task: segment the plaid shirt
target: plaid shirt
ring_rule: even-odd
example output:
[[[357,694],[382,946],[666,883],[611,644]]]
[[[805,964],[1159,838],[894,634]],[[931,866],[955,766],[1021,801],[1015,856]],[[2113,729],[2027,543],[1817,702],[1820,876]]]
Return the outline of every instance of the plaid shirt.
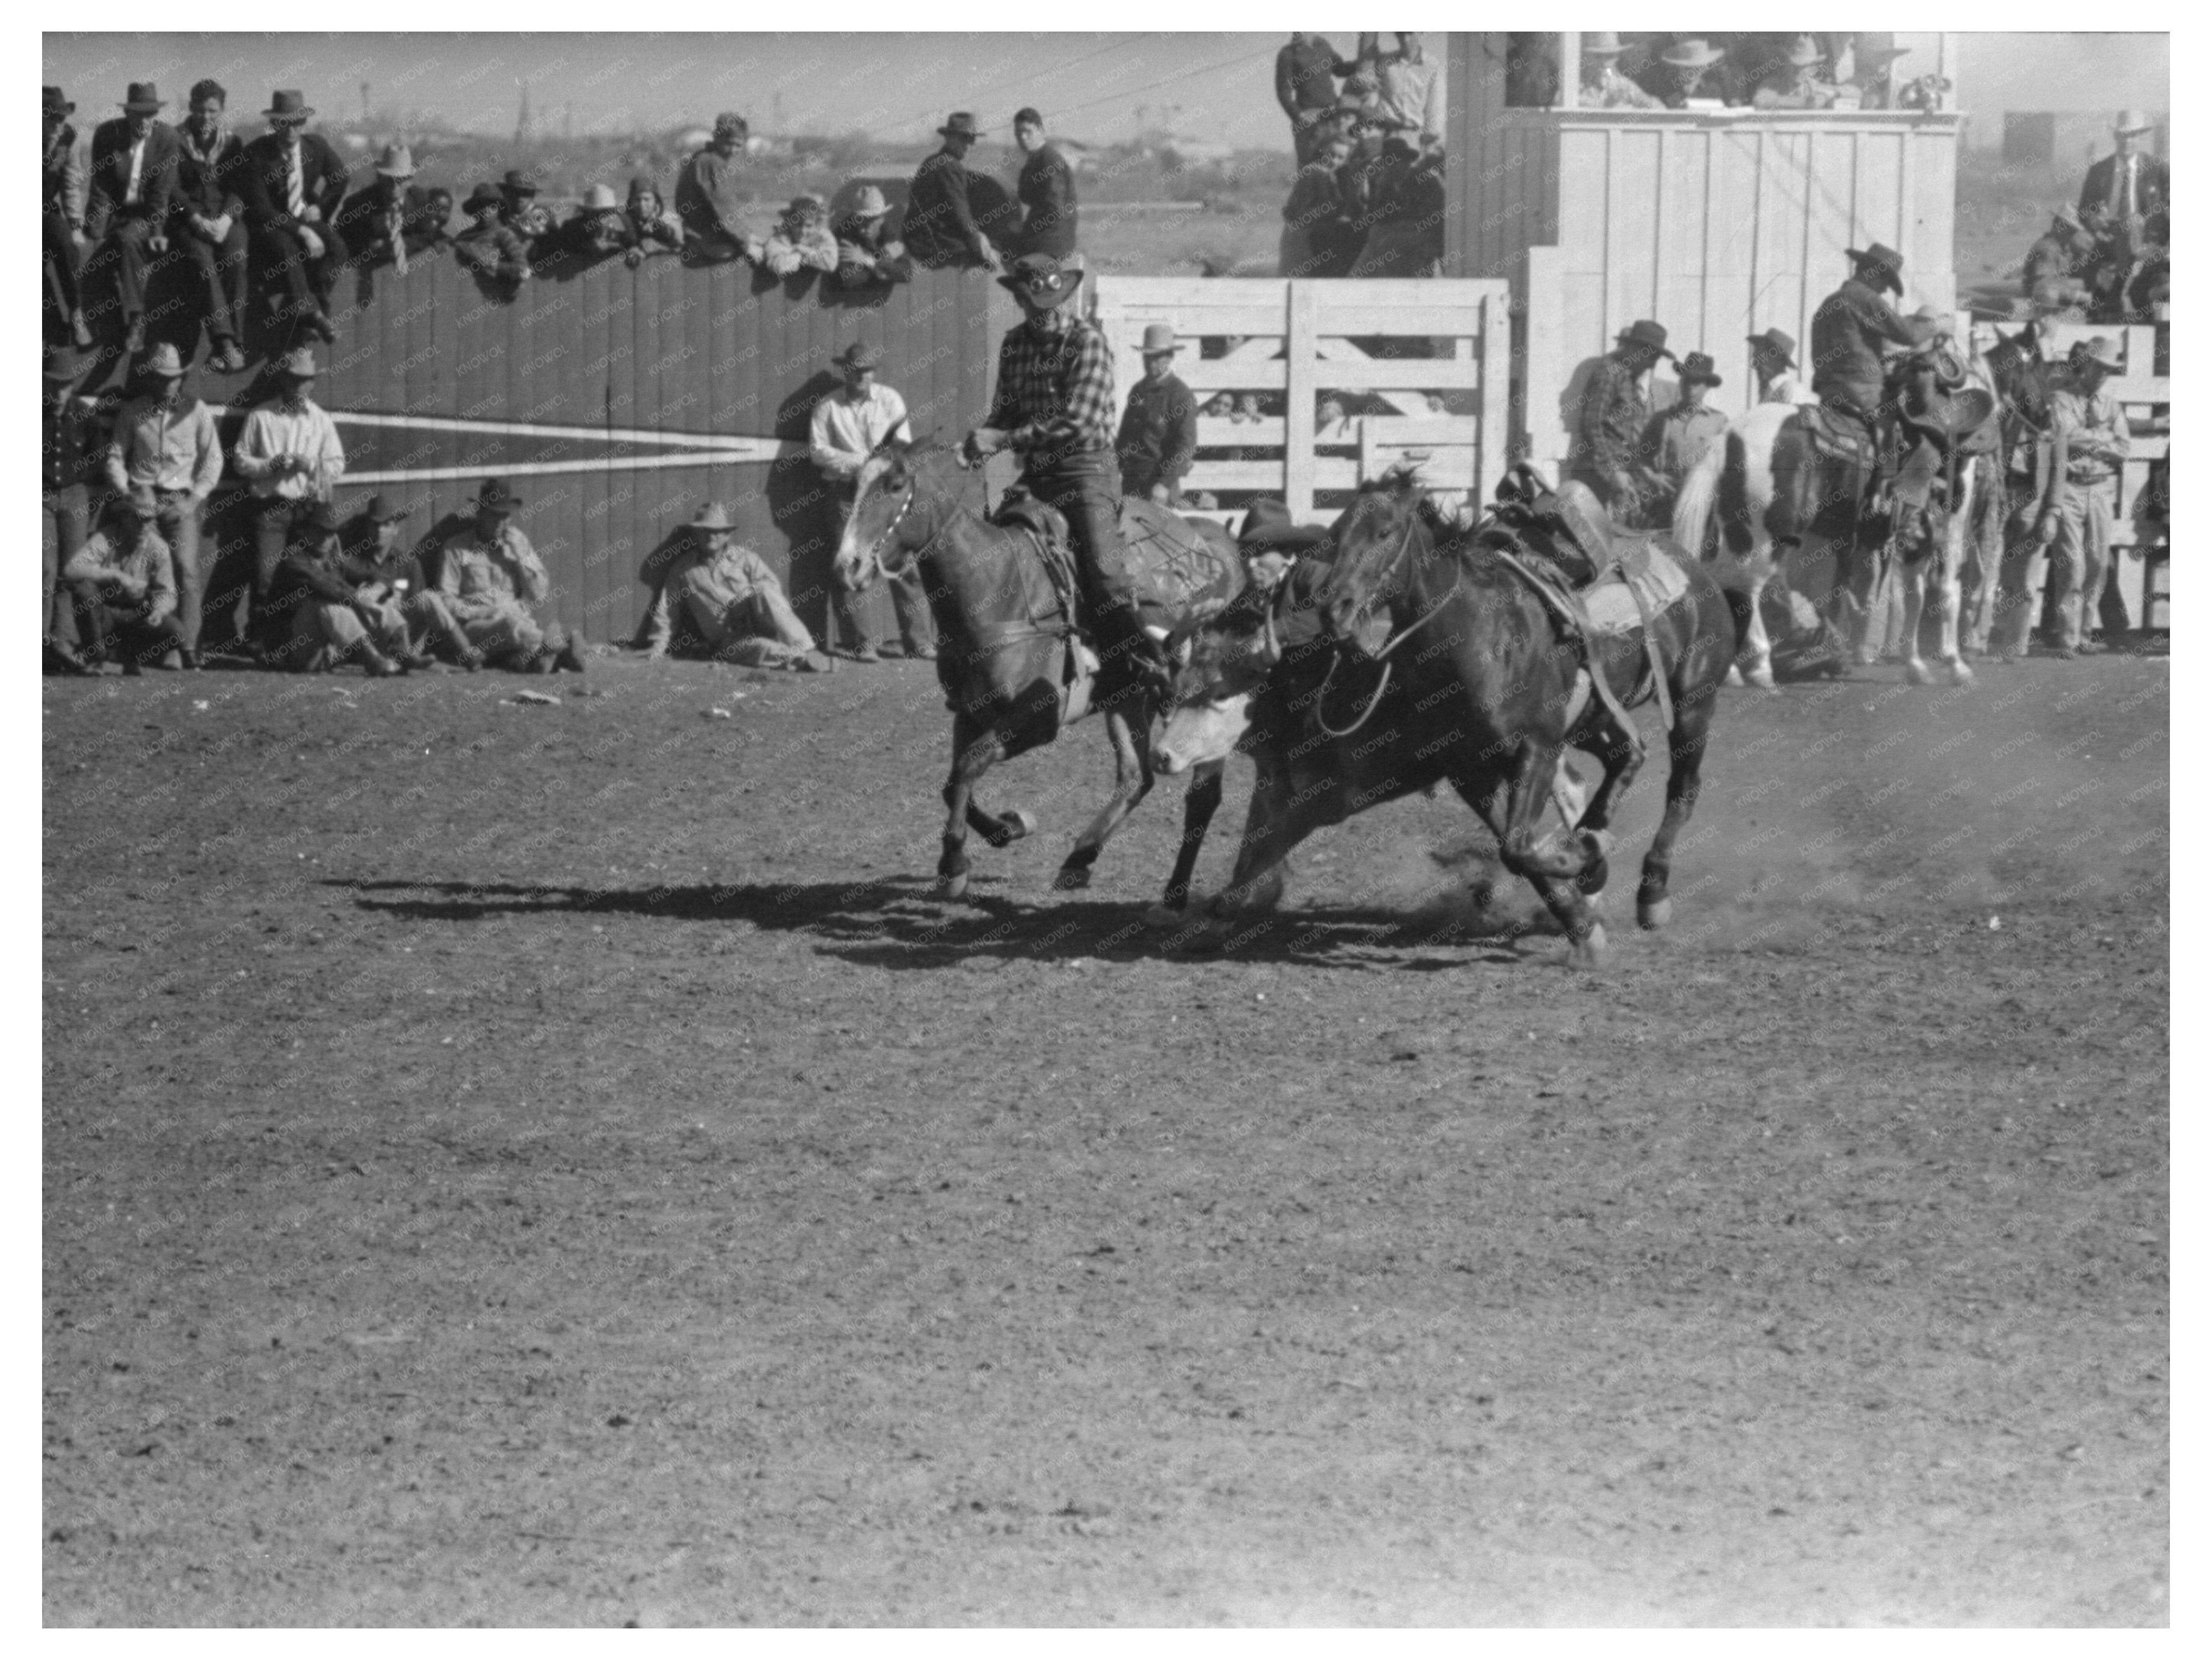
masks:
[[[996,397],[986,424],[1006,430],[1029,468],[1048,466],[1063,455],[1086,451],[1111,451],[1115,441],[1116,410],[1110,352],[1103,331],[1085,319],[1069,317],[1063,326],[1041,327],[1031,320],[1007,332],[1000,356]],[[1056,310],[1042,315],[1055,320],[1066,314]]]
[[[1637,465],[1639,445],[1652,413],[1638,375],[1610,353],[1601,359],[1589,379],[1583,395],[1577,427],[1582,465],[1608,471],[1626,470]]]

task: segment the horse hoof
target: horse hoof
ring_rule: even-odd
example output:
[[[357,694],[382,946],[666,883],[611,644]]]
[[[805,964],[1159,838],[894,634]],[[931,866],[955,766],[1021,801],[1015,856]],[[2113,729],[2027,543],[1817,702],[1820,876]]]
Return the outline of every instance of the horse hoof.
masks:
[[[1570,958],[1574,967],[1588,970],[1595,970],[1603,968],[1608,953],[1608,946],[1603,925],[1594,921],[1588,933],[1573,946]]]
[[[1639,926],[1647,930],[1657,930],[1668,925],[1672,921],[1672,899],[1663,897],[1656,900],[1639,903],[1638,915]]]
[[[969,873],[962,872],[957,873],[940,874],[938,880],[937,890],[939,897],[948,899],[958,899],[963,897],[969,886]]]
[[[1587,897],[1594,898],[1601,894],[1609,880],[1609,865],[1602,854],[1593,857],[1575,879],[1577,888]]]
[[[1037,820],[1028,811],[1016,808],[1000,815],[1000,820],[1006,828],[1010,840],[1034,835],[1037,829]]]
[[[1172,906],[1162,900],[1151,904],[1143,914],[1143,921],[1149,928],[1162,929],[1182,926],[1188,919],[1184,908]]]
[[[1909,683],[1917,685],[1927,685],[1932,684],[1932,677],[1923,663],[1917,660],[1908,660],[1905,666],[1906,678]]]
[[[1063,866],[1055,874],[1054,886],[1057,891],[1068,891],[1085,889],[1091,885],[1091,873],[1088,867]]]
[[[1771,668],[1760,667],[1751,671],[1746,677],[1748,685],[1766,693],[1777,693],[1778,689]]]
[[[1727,672],[1724,684],[1730,688],[1741,688],[1744,684],[1743,677],[1740,670],[1732,664]]]
[[[1953,660],[1949,666],[1951,681],[1954,686],[1964,687],[1971,686],[1974,681],[1973,672],[1963,659]]]

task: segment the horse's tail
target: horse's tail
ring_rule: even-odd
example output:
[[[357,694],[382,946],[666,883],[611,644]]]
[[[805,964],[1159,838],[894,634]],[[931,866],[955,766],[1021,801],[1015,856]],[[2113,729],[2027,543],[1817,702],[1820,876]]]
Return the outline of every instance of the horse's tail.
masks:
[[[1705,452],[1684,479],[1678,491],[1672,517],[1672,534],[1676,544],[1693,559],[1703,560],[1717,491],[1719,488],[1726,447],[1723,443],[1708,444]],[[1736,441],[1733,429],[1726,435],[1730,441]]]
[[[1723,445],[1715,448],[1724,452],[1724,465],[1719,472],[1719,502],[1723,538],[1732,553],[1741,556],[1749,552],[1755,539],[1753,508],[1748,483],[1749,453],[1742,434],[1732,428]]]

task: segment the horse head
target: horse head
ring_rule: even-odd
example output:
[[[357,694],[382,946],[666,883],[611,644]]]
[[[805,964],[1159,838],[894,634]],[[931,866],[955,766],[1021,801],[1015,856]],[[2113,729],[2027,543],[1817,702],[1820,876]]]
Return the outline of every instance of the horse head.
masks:
[[[1316,608],[1326,630],[1340,637],[1351,637],[1366,619],[1405,597],[1444,527],[1413,470],[1398,467],[1363,483],[1333,529],[1336,551],[1330,572],[1316,592]]]
[[[1282,654],[1273,625],[1272,596],[1258,587],[1248,587],[1230,601],[1188,619],[1170,635],[1164,647],[1173,671],[1173,688],[1165,722],[1153,749],[1154,765],[1164,773],[1172,774],[1231,755],[1250,726],[1250,702],[1264,688],[1269,672]]]
[[[855,477],[855,495],[832,566],[836,579],[847,592],[860,592],[882,575],[903,570],[943,526],[957,491],[946,474],[961,464],[950,447],[933,441],[916,442],[890,438],[871,453]]]

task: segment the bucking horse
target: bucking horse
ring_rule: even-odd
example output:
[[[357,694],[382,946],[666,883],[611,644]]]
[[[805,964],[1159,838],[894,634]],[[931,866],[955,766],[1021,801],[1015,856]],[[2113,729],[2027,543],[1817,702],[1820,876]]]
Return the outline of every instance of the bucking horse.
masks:
[[[1115,786],[1108,801],[1078,838],[1054,879],[1060,890],[1084,888],[1105,842],[1153,786],[1150,738],[1157,711],[1150,691],[1134,684],[1097,699],[1097,659],[1078,636],[1078,585],[1061,515],[1048,505],[1024,498],[989,522],[964,503],[963,467],[943,445],[887,442],[864,463],[833,570],[848,592],[860,591],[882,574],[919,569],[940,638],[935,671],[953,717],[952,761],[944,794],[947,814],[938,872],[939,892],[949,898],[965,894],[971,866],[965,843],[971,828],[996,848],[1035,832],[1036,820],[1023,810],[987,814],[974,799],[978,781],[993,765],[1054,739],[1065,727],[1089,714],[1102,714],[1116,761]],[[1243,575],[1233,542],[1216,524],[1125,502],[1124,532],[1134,525],[1163,555],[1137,570],[1139,605],[1158,626],[1171,630],[1201,607],[1218,605],[1236,591]],[[1221,798],[1219,763],[1194,779],[1186,795],[1185,835],[1163,903],[1181,908],[1207,825]]]

